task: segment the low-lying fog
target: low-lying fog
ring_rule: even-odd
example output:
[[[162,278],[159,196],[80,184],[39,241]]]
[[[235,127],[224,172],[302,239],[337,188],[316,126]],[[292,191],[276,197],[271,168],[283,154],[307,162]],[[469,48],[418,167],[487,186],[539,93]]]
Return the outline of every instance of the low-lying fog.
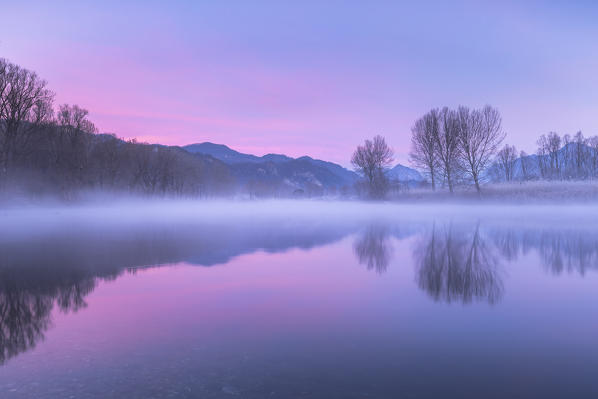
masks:
[[[150,224],[204,223],[229,225],[235,229],[277,223],[361,224],[373,220],[382,220],[389,223],[446,218],[454,220],[484,220],[496,223],[537,224],[561,223],[572,224],[591,224],[598,221],[598,205],[560,205],[538,204],[533,205],[443,204],[403,204],[379,202],[371,202],[308,200],[219,201],[143,200],[139,201],[113,201],[102,203],[67,205],[56,204],[29,206],[12,206],[0,208],[0,239],[27,233],[37,234],[45,229],[62,228],[66,229],[103,227],[130,228],[135,224]]]
[[[598,254],[598,241],[594,242],[598,232],[598,208],[591,206],[565,206],[403,205],[398,204],[321,201],[284,201],[151,201],[71,206],[21,207],[0,210],[0,268],[16,270],[20,267],[35,268],[46,263],[63,266],[102,268],[127,268],[179,262],[183,261],[206,266],[225,263],[233,257],[258,251],[283,252],[295,248],[307,249],[327,245],[352,235],[362,239],[365,253],[383,252],[383,245],[389,236],[398,239],[413,237],[424,238],[442,231],[445,236],[491,236],[503,249],[507,240],[509,246],[533,245],[546,247],[547,239],[555,243],[557,252],[562,250],[561,243],[566,242],[572,253],[580,246]]]

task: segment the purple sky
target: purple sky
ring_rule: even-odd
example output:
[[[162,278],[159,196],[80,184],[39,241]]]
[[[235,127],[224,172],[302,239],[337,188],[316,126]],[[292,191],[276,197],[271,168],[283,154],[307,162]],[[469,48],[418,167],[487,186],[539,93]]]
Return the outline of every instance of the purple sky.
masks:
[[[101,131],[144,141],[178,145],[207,141],[226,144],[237,150],[260,155],[271,152],[298,156],[306,154],[347,165],[354,147],[368,137],[381,133],[394,148],[397,160],[406,163],[410,142],[410,129],[415,119],[432,107],[466,105],[477,107],[488,103],[500,109],[508,142],[531,153],[538,135],[553,130],[565,135],[581,130],[587,135],[598,135],[598,7],[589,2],[527,2],[525,6],[514,2],[419,2],[409,5],[379,1],[348,2],[210,1],[201,2],[107,1],[21,1],[3,1],[0,29],[0,56],[36,71],[47,80],[59,103],[75,103],[87,108]]]

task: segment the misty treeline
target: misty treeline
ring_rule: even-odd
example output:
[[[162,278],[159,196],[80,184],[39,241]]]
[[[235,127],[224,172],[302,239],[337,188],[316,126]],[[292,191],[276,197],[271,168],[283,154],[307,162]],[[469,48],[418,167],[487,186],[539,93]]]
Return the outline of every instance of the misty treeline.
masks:
[[[573,136],[566,134],[562,136],[555,132],[541,135],[537,141],[537,150],[535,154],[527,154],[523,151],[518,152],[514,146],[506,145],[499,151],[495,162],[489,170],[489,178],[494,181],[564,180],[588,180],[598,178],[598,136],[586,138],[580,130]]]
[[[541,135],[537,142],[537,150],[535,154],[528,154],[524,151],[518,151],[515,146],[506,144],[500,148],[506,134],[502,131],[500,112],[490,106],[475,110],[461,106],[456,111],[446,108],[432,110],[416,121],[412,129],[412,145],[410,153],[410,159],[413,165],[425,174],[433,191],[439,187],[447,187],[451,194],[456,186],[473,184],[479,193],[483,182],[502,182],[542,180],[584,180],[598,178],[598,136],[587,138],[580,131],[573,136],[567,135],[561,136],[554,132]]]
[[[47,83],[35,73],[0,58],[0,191],[7,192],[14,190],[32,195],[57,194],[65,198],[71,197],[80,190],[100,190],[157,195],[176,195],[211,196],[228,192],[231,188],[232,180],[226,167],[212,158],[190,154],[180,148],[138,143],[134,140],[125,141],[109,134],[98,134],[97,129],[88,117],[88,111],[76,105],[54,105],[54,93],[47,88]]]

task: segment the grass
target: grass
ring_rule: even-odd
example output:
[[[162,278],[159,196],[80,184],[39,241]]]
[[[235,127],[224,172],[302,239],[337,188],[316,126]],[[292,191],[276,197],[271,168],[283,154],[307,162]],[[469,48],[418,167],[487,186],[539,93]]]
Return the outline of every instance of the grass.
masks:
[[[554,203],[573,202],[577,203],[598,202],[598,181],[530,181],[526,182],[498,183],[483,184],[480,195],[472,186],[463,186],[456,188],[453,194],[449,193],[448,189],[439,189],[435,191],[428,189],[412,189],[393,194],[389,198],[398,201],[421,202],[446,202],[463,201],[512,202],[516,203],[537,202]]]

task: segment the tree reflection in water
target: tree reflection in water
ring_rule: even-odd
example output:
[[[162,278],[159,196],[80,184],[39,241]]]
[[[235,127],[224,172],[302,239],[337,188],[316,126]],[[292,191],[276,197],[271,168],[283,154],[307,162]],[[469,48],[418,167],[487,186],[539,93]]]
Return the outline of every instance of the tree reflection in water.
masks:
[[[504,290],[503,282],[499,273],[499,260],[480,232],[479,222],[471,230],[463,229],[458,229],[450,223],[441,227],[433,225],[430,232],[422,234],[413,251],[416,270],[416,278],[418,285],[437,301],[469,303],[475,301],[486,301],[491,304],[498,302],[502,297]]]
[[[382,273],[386,272],[392,256],[393,250],[390,240],[389,230],[386,226],[379,224],[372,224],[366,228],[364,232],[357,238],[353,245],[353,250],[358,259],[359,263],[366,266],[368,270],[374,270],[378,273]]]
[[[96,287],[96,279],[92,277],[71,280],[66,276],[54,272],[53,274],[59,278],[53,278],[47,275],[48,279],[40,284],[23,284],[22,275],[15,275],[9,271],[2,270],[0,274],[0,365],[12,357],[35,347],[36,343],[43,339],[45,331],[52,325],[51,313],[55,305],[63,312],[74,311],[86,306],[84,298]],[[33,281],[41,282],[39,277],[33,277]]]
[[[589,271],[598,269],[598,236],[595,230],[586,228],[575,229],[562,229],[552,228],[540,230],[536,229],[497,228],[491,229],[490,234],[501,255],[510,260],[516,260],[519,256],[527,254],[531,250],[535,250],[541,258],[541,263],[546,270],[556,275],[566,272],[584,275]]]
[[[0,365],[10,358],[35,346],[38,341],[43,338],[45,330],[47,330],[51,324],[50,313],[53,307],[53,301],[49,298],[42,298],[19,292],[10,292],[4,291],[0,293]]]
[[[44,334],[52,325],[51,313],[55,307],[64,312],[76,311],[86,306],[85,297],[92,292],[100,281],[114,279],[126,272],[134,272],[139,267],[170,264],[182,262],[204,266],[223,264],[235,256],[264,249],[270,252],[283,252],[291,248],[310,248],[339,240],[354,230],[353,225],[315,225],[307,220],[289,224],[275,223],[267,226],[247,223],[240,227],[223,223],[216,225],[203,224],[122,226],[118,224],[110,225],[106,230],[93,228],[63,229],[47,235],[27,235],[21,239],[15,239],[12,234],[0,234],[0,365],[16,355],[34,348],[37,343],[44,339]]]
[[[363,228],[363,223],[314,223],[306,220],[295,223],[273,223],[269,226],[247,223],[236,225],[145,226],[126,229],[118,225],[106,230],[73,230],[17,239],[11,234],[0,235],[0,364],[25,351],[32,349],[52,323],[51,315],[54,307],[66,312],[86,307],[85,298],[100,281],[113,279],[125,272],[138,267],[183,262],[205,266],[227,263],[232,257],[265,248],[269,252],[283,252],[291,248],[310,248],[335,242]],[[502,261],[510,262],[531,250],[536,250],[543,267],[555,274],[574,271],[581,274],[598,269],[598,235],[595,227],[560,229],[556,227],[530,226],[526,228],[492,224],[456,224],[445,222],[413,222],[409,223],[372,223],[366,227],[353,243],[353,251],[359,263],[378,273],[386,273],[393,256],[392,237],[401,240],[412,235],[416,241],[413,250],[416,283],[436,301],[468,303],[478,301],[497,303],[503,297],[504,289],[500,271]]]

